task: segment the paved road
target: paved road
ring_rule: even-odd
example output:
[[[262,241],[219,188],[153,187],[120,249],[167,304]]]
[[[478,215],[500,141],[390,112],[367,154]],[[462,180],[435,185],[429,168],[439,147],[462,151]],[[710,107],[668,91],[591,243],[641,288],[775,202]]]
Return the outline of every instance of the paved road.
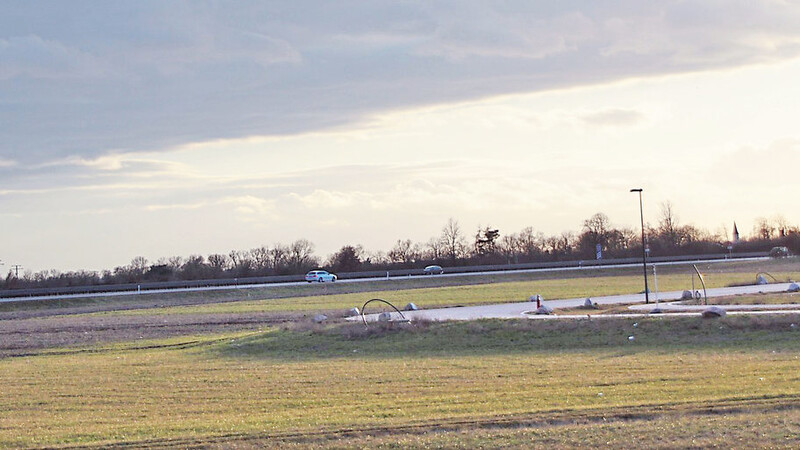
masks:
[[[300,280],[299,282],[284,282],[201,287],[139,290],[91,293],[35,296],[0,298],[0,303],[27,301],[41,301],[80,298],[124,296],[137,295],[224,290],[299,286],[309,284]],[[502,270],[479,272],[445,273],[435,277],[464,277],[522,273],[563,272],[573,271],[614,269],[636,267],[642,267],[638,262],[634,264],[624,264],[600,266],[572,267]],[[663,266],[698,264],[735,262],[765,260],[770,258],[764,257],[753,257],[751,258],[717,259],[669,262],[665,262],[648,265]],[[406,275],[398,277],[361,278],[357,279],[340,279],[335,283],[355,283],[372,282],[384,280],[393,280],[430,278],[430,275]],[[323,285],[328,283],[318,283]]]
[[[536,310],[536,301],[532,302],[521,302],[501,304],[433,309],[403,312],[404,316],[410,320],[430,320],[434,321],[455,320],[474,320],[484,318],[531,318],[530,314],[524,313]],[[742,294],[786,292],[791,283],[778,283],[780,284],[757,285],[709,289],[707,293],[708,297],[715,297]],[[655,304],[651,299],[651,304],[644,305],[645,298],[644,294],[630,294],[590,298],[594,302],[601,305],[618,304],[628,304],[641,303],[640,307],[646,310],[654,308]],[[566,299],[543,301],[542,303],[552,308],[568,308],[582,306],[587,298]],[[669,301],[680,300],[683,291],[673,291],[658,294],[660,300]],[[376,321],[378,314],[368,314],[365,318],[369,321]],[[397,321],[401,318],[399,314],[392,312],[392,319]],[[400,307],[404,305],[396,305]]]

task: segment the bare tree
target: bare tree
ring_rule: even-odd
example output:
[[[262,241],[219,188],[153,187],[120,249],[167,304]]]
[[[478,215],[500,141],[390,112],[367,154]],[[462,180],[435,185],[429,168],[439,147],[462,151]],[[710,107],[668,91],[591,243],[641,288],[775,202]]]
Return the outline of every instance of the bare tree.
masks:
[[[661,204],[661,216],[659,221],[658,236],[669,248],[675,248],[680,246],[682,242],[682,234],[678,224],[678,220],[671,202],[667,201]]]
[[[409,238],[405,240],[398,240],[393,248],[388,253],[389,260],[394,263],[403,265],[403,267],[410,267],[415,260],[419,258],[420,254],[419,246],[417,244],[413,244]]]
[[[224,272],[228,267],[228,256],[221,254],[210,254],[207,258],[208,263],[211,269],[215,276],[218,276]]]
[[[559,242],[560,240],[558,236],[554,235],[551,235],[544,238],[543,245],[546,252],[550,253],[553,259],[558,259]]]
[[[598,247],[601,249],[609,249],[608,245],[612,232],[612,228],[608,217],[603,213],[598,212],[583,222],[583,230],[578,239],[578,246],[581,252],[585,256],[594,255]]]
[[[467,246],[466,239],[463,235],[457,221],[452,218],[450,218],[442,230],[441,238],[444,245],[446,254],[453,263],[464,254],[464,250]]]
[[[756,219],[754,227],[754,233],[760,238],[766,240],[772,239],[772,238],[775,233],[775,226],[766,218],[761,217]]]
[[[426,258],[433,261],[436,261],[443,257],[444,249],[444,243],[440,237],[438,238],[434,238],[430,238],[426,245],[427,252]]]
[[[525,227],[519,234],[518,238],[520,251],[530,260],[543,252],[545,238],[542,232],[535,233],[532,227]]]
[[[314,244],[306,239],[298,239],[289,245],[287,260],[289,265],[292,269],[297,271],[308,268],[317,264],[317,260],[313,257]]]
[[[363,262],[368,265],[374,265],[378,266],[387,265],[391,263],[391,261],[387,253],[381,250],[376,251],[367,253],[365,258]]]
[[[602,244],[610,227],[610,222],[608,217],[603,213],[597,213],[585,220],[583,224],[584,232],[589,234],[595,237],[595,243],[600,243]]]
[[[782,237],[787,235],[791,228],[788,220],[782,214],[778,214],[773,217],[772,222],[777,230],[778,237]]]
[[[269,250],[270,261],[271,267],[276,273],[282,273],[285,267],[288,263],[289,248],[283,244],[277,243]]]
[[[571,254],[576,244],[576,239],[575,234],[571,231],[566,231],[561,233],[558,242],[558,251],[562,254],[567,255]]]
[[[271,264],[270,253],[270,249],[267,247],[262,245],[262,246],[254,248],[249,251],[251,260],[253,261],[253,266],[256,271],[263,273],[270,269]]]
[[[178,256],[172,256],[167,259],[167,265],[171,267],[174,271],[178,271],[184,265],[185,261],[184,257]]]
[[[148,267],[148,260],[142,256],[138,256],[133,258],[131,262],[129,268],[130,266],[131,273],[135,274],[140,275],[144,274]]]
[[[500,240],[500,244],[497,246],[500,252],[506,260],[507,264],[516,263],[518,262],[518,256],[521,251],[519,237],[515,234],[508,235],[504,235]]]
[[[255,265],[254,260],[253,260],[249,251],[233,250],[229,252],[229,259],[231,263],[230,269],[236,277],[241,277],[251,275]]]

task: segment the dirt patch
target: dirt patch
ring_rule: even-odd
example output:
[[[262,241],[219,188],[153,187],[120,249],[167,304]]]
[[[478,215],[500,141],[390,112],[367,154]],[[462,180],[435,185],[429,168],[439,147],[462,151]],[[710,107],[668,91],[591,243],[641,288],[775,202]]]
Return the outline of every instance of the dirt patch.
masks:
[[[167,338],[175,336],[208,334],[257,329],[290,321],[303,321],[303,314],[248,313],[246,314],[197,314],[175,315],[97,316],[58,316],[8,320],[0,321],[0,358],[33,353],[43,349],[73,347],[138,340]]]

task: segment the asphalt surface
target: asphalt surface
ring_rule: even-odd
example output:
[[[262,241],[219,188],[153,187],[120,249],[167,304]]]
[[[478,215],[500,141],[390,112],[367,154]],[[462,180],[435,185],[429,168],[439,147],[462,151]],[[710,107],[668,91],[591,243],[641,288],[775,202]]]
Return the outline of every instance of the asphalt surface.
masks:
[[[537,309],[536,301],[500,304],[433,309],[412,311],[404,311],[403,316],[409,320],[425,320],[436,321],[459,320],[471,320],[493,318],[531,318],[542,317],[530,314]],[[748,294],[786,292],[791,283],[776,283],[778,284],[756,285],[707,289],[708,298],[715,297]],[[598,297],[591,297],[591,301],[600,305],[631,304],[639,304],[636,309],[651,310],[656,307],[656,294],[652,292],[650,304],[645,304],[645,294],[633,294]],[[544,301],[540,303],[554,309],[563,308],[572,308],[584,305],[586,297]],[[673,301],[682,299],[683,290],[658,293],[658,301]],[[378,314],[368,314],[363,317],[368,321],[378,321]],[[391,312],[391,320],[402,320],[401,316],[395,312]],[[783,305],[787,307],[793,307],[800,310],[800,305]],[[659,304],[660,309],[664,309],[668,304]],[[764,305],[756,305],[764,309]],[[362,320],[358,317],[353,319]],[[401,307],[404,305],[395,305]]]
[[[16,297],[0,298],[0,303],[4,303],[24,301],[42,301],[80,298],[107,297],[185,292],[232,290],[294,286],[300,286],[310,284],[304,281],[285,282],[229,285],[185,288],[157,289],[87,293]],[[536,273],[545,272],[561,272],[580,271],[590,269],[594,270],[607,268],[612,269],[640,267],[639,263],[632,264],[619,264],[602,266],[570,267],[528,269],[501,270],[480,272],[446,273],[434,276],[439,277],[461,277],[482,276],[494,274]],[[731,262],[753,261],[770,259],[766,257],[755,257],[751,258],[721,259],[710,259],[687,261],[665,262],[650,265],[658,267],[663,266]],[[386,277],[347,279],[339,279],[335,283],[355,283],[372,282],[384,280],[427,278],[432,275],[406,275],[399,277]]]

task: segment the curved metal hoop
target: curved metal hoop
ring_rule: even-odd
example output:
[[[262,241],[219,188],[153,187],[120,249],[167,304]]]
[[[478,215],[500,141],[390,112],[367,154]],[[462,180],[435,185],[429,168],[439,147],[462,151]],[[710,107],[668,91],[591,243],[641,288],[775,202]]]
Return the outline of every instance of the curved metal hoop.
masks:
[[[770,277],[774,282],[778,282],[778,281],[774,276],[767,272],[759,272],[756,276],[756,280],[758,280],[758,277],[762,275],[766,275]]]
[[[384,303],[388,305],[392,308],[401,316],[403,320],[407,321],[407,320],[401,311],[388,301],[381,299],[377,298],[373,298],[365,302],[361,310],[361,317],[364,325],[368,327],[368,324],[366,320],[364,311],[365,311],[366,306],[370,303],[375,301]]]

